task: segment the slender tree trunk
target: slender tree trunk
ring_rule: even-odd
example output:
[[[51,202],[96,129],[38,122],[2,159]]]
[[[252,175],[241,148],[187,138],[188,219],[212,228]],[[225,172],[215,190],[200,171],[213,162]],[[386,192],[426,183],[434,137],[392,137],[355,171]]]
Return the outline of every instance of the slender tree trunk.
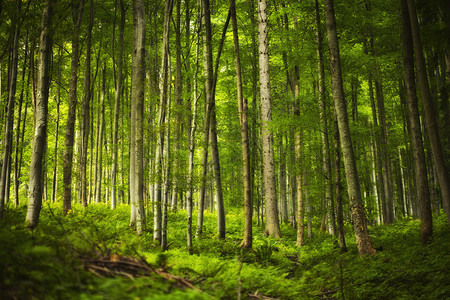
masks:
[[[411,27],[412,36],[416,65],[416,69],[420,91],[422,96],[422,100],[425,114],[425,123],[428,133],[433,157],[437,172],[440,188],[441,186],[442,199],[444,210],[447,214],[447,218],[450,224],[450,176],[446,166],[440,139],[436,113],[428,82],[426,71],[425,61],[422,48],[416,10],[414,0],[407,0]],[[426,203],[421,203],[421,210],[426,210],[429,209],[422,206]],[[425,211],[421,211],[422,218],[429,217],[424,215]],[[426,222],[430,225],[432,221],[424,220]],[[428,232],[432,232],[431,227]]]
[[[280,218],[281,222],[285,223],[288,221],[287,214],[288,216],[287,209],[286,176],[286,152],[285,148],[283,144],[283,134],[281,134],[279,140],[279,163],[278,181],[279,187],[279,206]]]
[[[123,93],[123,55],[124,33],[126,17],[125,5],[123,0],[120,0],[120,4],[121,18],[119,30],[119,48],[118,52],[117,73],[116,77],[117,81],[115,87],[114,117],[113,128],[112,153],[112,163],[111,186],[111,209],[115,209],[117,201],[117,194],[116,196],[117,188],[117,177],[118,155],[118,131],[119,112],[121,100]]]
[[[330,53],[332,84],[332,92],[338,123],[341,146],[343,154],[345,171],[347,179],[350,204],[354,226],[355,237],[359,254],[362,256],[376,253],[373,247],[368,233],[366,217],[362,201],[359,181],[355,158],[353,151],[352,142],[351,138],[342,78],[339,49],[335,17],[333,0],[325,0],[325,9],[327,29]]]
[[[63,170],[63,184],[64,188],[63,197],[63,210],[66,214],[71,208],[71,194],[72,174],[74,142],[74,136],[76,116],[77,92],[77,85],[78,75],[77,73],[79,61],[79,42],[80,28],[82,19],[84,0],[80,0],[77,7],[76,5],[76,1],[72,1],[73,7],[74,28],[72,38],[72,51],[71,72],[69,92],[68,114],[65,137],[65,148]]]
[[[347,251],[346,243],[345,238],[344,231],[343,208],[342,186],[341,177],[341,166],[340,137],[338,123],[336,116],[335,117],[334,126],[335,164],[334,169],[335,167],[335,183],[336,207],[336,211],[337,231],[340,247],[343,252]]]
[[[7,116],[5,129],[4,144],[5,144],[4,148],[3,167],[1,168],[0,189],[0,218],[2,215],[5,202],[9,201],[10,180],[11,162],[13,138],[14,110],[15,99],[18,68],[18,54],[20,30],[21,14],[21,2],[17,1],[17,14],[14,26],[14,33],[12,53],[11,68],[9,79],[8,98]]]
[[[138,235],[142,234],[145,228],[145,215],[144,210],[143,187],[143,129],[145,81],[145,8],[143,0],[133,0],[133,48],[132,65],[132,103],[131,125],[132,129],[131,146],[133,170],[131,174],[133,187],[132,200],[135,206],[136,214],[136,231]]]
[[[168,89],[169,47],[170,22],[173,5],[173,0],[168,0],[165,2],[164,17],[163,40],[161,54],[161,67],[159,88],[160,90],[160,97],[158,119],[158,131],[159,129],[158,137],[155,161],[156,163],[156,184],[154,204],[154,240],[162,241],[161,222],[162,221],[161,217],[163,185],[163,162],[164,152],[165,128],[167,122],[166,118],[167,108]]]
[[[387,217],[386,197],[384,180],[383,171],[383,161],[381,153],[381,141],[378,123],[376,106],[375,102],[375,98],[373,92],[373,82],[370,74],[369,77],[369,82],[368,80],[370,97],[372,112],[372,116],[374,124],[374,130],[373,134],[374,138],[374,150],[376,165],[376,173],[375,182],[377,189],[378,199],[381,205],[381,215],[383,223],[387,223],[388,215]]]
[[[39,65],[38,72],[39,78],[38,83],[37,104],[35,108],[35,127],[33,141],[33,149],[30,167],[29,200],[26,218],[26,223],[29,228],[34,228],[38,225],[40,211],[42,203],[43,181],[43,172],[42,168],[45,153],[47,134],[47,125],[48,103],[50,75],[50,63],[52,43],[51,40],[51,24],[52,12],[55,1],[48,0],[46,7],[44,9],[42,17],[40,41],[39,54]]]
[[[264,167],[264,190],[266,210],[266,219],[265,234],[270,235],[276,238],[281,238],[281,232],[279,224],[276,194],[275,171],[274,161],[273,134],[270,130],[269,125],[272,119],[271,112],[271,103],[270,88],[268,36],[267,7],[267,0],[260,0],[258,3],[258,33],[260,77],[261,116],[262,134],[263,163]]]
[[[244,197],[245,216],[244,237],[240,247],[247,248],[252,248],[252,196],[250,171],[250,154],[248,130],[248,124],[247,113],[248,109],[247,104],[247,100],[243,96],[242,80],[238,30],[236,12],[235,0],[230,0],[230,8],[233,32],[234,50],[235,57],[236,75],[237,93],[240,125],[241,129],[241,139],[243,163],[243,175]]]
[[[106,63],[104,60],[103,64],[102,77],[101,83],[102,82],[100,95],[100,99],[99,118],[97,118],[98,122],[98,129],[96,143],[96,166],[95,195],[94,199],[95,203],[100,203],[102,198],[102,175],[103,167],[102,160],[103,160],[102,156],[103,152],[103,135],[105,124],[104,118],[105,105],[106,83]]]
[[[389,153],[387,148],[388,144],[387,135],[386,112],[385,111],[384,98],[382,88],[382,84],[379,78],[375,80],[375,87],[377,103],[379,123],[378,133],[379,135],[379,148],[378,148],[380,152],[379,157],[382,163],[382,172],[384,188],[385,210],[385,216],[384,223],[389,224],[393,222],[393,211],[392,186],[391,182],[392,178],[390,163],[390,158]]]
[[[167,95],[167,105],[166,109],[167,119],[165,126],[165,151],[164,178],[164,183],[163,187],[164,195],[162,203],[161,238],[161,247],[162,251],[166,251],[168,249],[167,240],[167,223],[168,207],[171,188],[171,164],[170,149],[171,151],[170,139],[171,125],[170,127],[171,113],[171,85],[168,80]],[[172,70],[170,58],[168,56],[168,64],[167,68],[168,72],[167,77],[172,79]]]
[[[59,134],[60,112],[61,93],[60,86],[61,81],[62,65],[62,47],[59,48],[58,81],[56,100],[57,108],[56,125],[55,134],[54,157],[53,174],[52,191],[52,200],[53,204],[56,200],[57,186],[57,177],[58,155],[58,148]]]
[[[197,126],[197,112],[198,100],[199,98],[197,94],[198,88],[197,82],[198,72],[199,48],[200,40],[199,42],[201,25],[200,16],[200,12],[197,23],[198,28],[197,33],[196,50],[195,61],[194,86],[194,99],[192,116],[191,121],[189,141],[189,154],[188,177],[187,181],[188,189],[186,197],[187,217],[187,247],[190,254],[194,253],[193,252],[192,239],[192,224],[193,192],[193,176],[194,166],[195,144],[195,134]],[[188,0],[186,6],[187,11],[189,6],[188,7],[189,0]]]
[[[424,245],[430,241],[432,236],[432,219],[426,162],[423,143],[416,90],[414,69],[413,46],[413,41],[409,16],[407,0],[401,0],[402,8],[403,35],[404,41],[404,61],[405,81],[407,93],[407,101],[412,139],[412,146],[414,155],[415,175],[416,186],[420,204],[420,208],[422,226],[421,231],[421,240]]]
[[[322,168],[325,181],[325,197],[328,209],[328,230],[330,235],[335,236],[336,234],[336,228],[335,213],[332,189],[333,188],[332,184],[331,165],[328,132],[328,121],[325,85],[325,76],[322,45],[323,43],[323,37],[321,28],[321,24],[318,0],[315,0],[316,28],[317,51],[318,61],[318,89],[319,103],[320,119],[322,154]]]
[[[24,91],[26,87],[26,80],[25,81],[27,68],[25,67],[27,63],[28,54],[28,32],[27,35],[25,49],[25,55],[23,64],[22,77],[22,84],[20,96],[19,100],[18,115],[16,129],[16,138],[14,164],[14,205],[17,207],[19,204],[19,189],[21,173],[21,166],[20,162],[23,146],[23,142],[21,142],[21,136],[23,136],[23,131],[25,128],[25,126],[21,132],[22,113],[22,109],[24,98]],[[25,125],[26,117],[26,112],[25,114],[23,122]],[[27,101],[27,99],[24,100]]]
[[[180,146],[182,129],[182,115],[181,108],[183,104],[182,94],[183,86],[182,87],[183,79],[182,75],[181,42],[181,0],[176,0],[177,11],[176,18],[176,67],[175,88],[176,102],[174,114],[175,114],[174,130],[175,138],[174,151],[174,155],[177,156],[180,150]],[[172,189],[171,210],[175,211],[177,208],[178,186],[178,181],[179,163],[177,159],[174,159],[173,173],[174,175],[172,179]]]
[[[208,154],[210,129],[211,101],[213,85],[213,62],[212,58],[211,31],[211,25],[207,26],[206,22],[210,22],[210,18],[206,18],[206,14],[210,17],[209,6],[209,0],[201,0],[202,22],[202,26],[204,35],[203,38],[203,61],[205,81],[205,107],[203,148],[202,168],[198,206],[198,213],[196,237],[199,237],[203,231],[203,212],[205,203],[206,183],[206,178],[208,166]]]
[[[302,174],[302,170],[297,170],[296,178],[297,190],[297,239],[296,243],[298,247],[302,247],[304,244],[304,202],[303,187]],[[301,162],[301,152],[302,138],[301,133],[296,133],[295,139],[296,157],[296,162],[301,165],[300,160]]]
[[[85,67],[84,90],[82,112],[81,149],[80,171],[81,185],[81,200],[83,207],[87,207],[88,202],[87,187],[87,162],[88,150],[90,126],[90,111],[91,89],[91,45],[93,22],[93,0],[90,0],[90,19],[87,33],[86,42],[86,54]]]

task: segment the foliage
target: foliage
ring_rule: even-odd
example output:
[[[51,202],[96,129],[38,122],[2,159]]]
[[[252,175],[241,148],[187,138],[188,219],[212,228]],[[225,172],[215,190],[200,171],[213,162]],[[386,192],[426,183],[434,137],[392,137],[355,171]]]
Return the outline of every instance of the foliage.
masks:
[[[59,204],[44,204],[39,227],[34,231],[29,231],[23,224],[25,207],[9,208],[0,222],[0,288],[5,298],[28,298],[32,297],[51,299],[71,298],[86,299],[164,299],[170,295],[170,299],[231,299],[237,297],[238,285],[244,300],[250,293],[283,299],[335,298],[358,299],[444,299],[450,295],[450,280],[447,273],[450,268],[450,245],[448,237],[450,232],[445,215],[436,216],[434,242],[424,247],[420,243],[420,221],[409,218],[405,218],[389,226],[370,227],[371,238],[378,250],[377,254],[369,257],[359,257],[353,236],[346,235],[349,252],[341,254],[333,238],[319,233],[320,220],[314,221],[314,239],[306,241],[306,245],[301,248],[295,247],[295,231],[287,225],[282,226],[284,239],[280,240],[264,237],[262,228],[254,227],[254,250],[243,250],[238,246],[243,233],[241,223],[242,215],[233,210],[226,216],[230,230],[225,241],[216,239],[214,230],[216,215],[205,212],[205,230],[203,236],[194,241],[195,250],[192,256],[185,249],[185,223],[186,213],[182,211],[170,214],[169,243],[173,242],[168,251],[162,253],[157,245],[152,242],[152,235],[148,233],[138,237],[128,225],[128,206],[122,205],[112,212],[106,205],[93,204],[84,209],[79,205],[74,205],[72,211],[64,217]],[[162,268],[175,275],[187,278],[200,290],[180,289],[157,275],[132,279],[125,277],[98,277],[82,268],[81,258],[90,257],[107,257],[114,254],[145,259],[155,268]]]

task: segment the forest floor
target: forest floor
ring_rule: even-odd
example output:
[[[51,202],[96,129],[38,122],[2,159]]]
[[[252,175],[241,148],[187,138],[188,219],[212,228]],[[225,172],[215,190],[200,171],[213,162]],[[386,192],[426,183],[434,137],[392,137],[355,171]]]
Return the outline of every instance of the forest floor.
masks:
[[[243,231],[244,216],[241,210],[230,210],[227,214],[227,239],[218,241],[216,234],[216,216],[206,211],[204,234],[198,239],[194,239],[194,252],[191,256],[186,249],[186,211],[181,211],[169,214],[168,227],[169,250],[162,253],[149,232],[138,237],[129,226],[129,207],[124,205],[112,211],[104,204],[92,204],[86,210],[76,204],[65,218],[60,205],[44,203],[38,228],[32,232],[24,226],[26,207],[7,208],[0,222],[0,299],[364,299],[450,299],[450,228],[444,215],[434,217],[434,238],[432,243],[424,247],[420,243],[420,221],[406,218],[388,226],[369,227],[372,242],[379,251],[375,255],[363,258],[358,256],[351,227],[346,226],[347,253],[341,253],[334,239],[314,230],[314,239],[306,239],[306,245],[300,249],[295,246],[296,231],[286,224],[282,225],[283,239],[275,240],[264,236],[261,227],[254,226],[254,246],[252,251],[243,251],[240,247]]]

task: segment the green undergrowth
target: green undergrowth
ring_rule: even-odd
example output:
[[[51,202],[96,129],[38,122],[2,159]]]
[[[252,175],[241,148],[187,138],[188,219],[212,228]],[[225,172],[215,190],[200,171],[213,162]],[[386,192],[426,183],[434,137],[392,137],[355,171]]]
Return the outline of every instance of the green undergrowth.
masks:
[[[153,241],[151,231],[138,237],[129,226],[129,206],[120,206],[113,212],[104,204],[93,204],[85,209],[76,204],[67,216],[63,216],[60,204],[45,204],[43,208],[38,228],[33,231],[27,229],[24,222],[26,207],[8,208],[0,222],[0,299],[236,299],[239,293],[242,299],[252,299],[252,295],[284,299],[444,299],[450,298],[450,231],[446,217],[442,215],[434,218],[434,238],[432,243],[426,246],[420,245],[420,221],[406,218],[388,226],[376,226],[369,229],[377,254],[369,257],[359,257],[349,225],[346,234],[348,251],[342,254],[335,239],[314,230],[314,239],[306,239],[306,245],[299,249],[295,244],[296,233],[288,224],[282,224],[283,239],[278,240],[263,236],[263,228],[254,226],[253,251],[241,249],[240,245],[243,234],[243,214],[238,210],[230,210],[227,214],[227,239],[217,240],[216,215],[205,211],[205,223],[202,235],[194,240],[193,255],[186,251],[186,211],[170,212],[168,232],[169,251],[161,252],[158,245]],[[188,279],[197,289],[179,287],[174,280],[168,280],[157,274],[134,278],[127,276],[98,276],[86,270],[81,262],[88,259],[107,258],[116,254],[145,261],[155,269],[159,268],[172,275]],[[153,228],[150,217],[146,228]]]

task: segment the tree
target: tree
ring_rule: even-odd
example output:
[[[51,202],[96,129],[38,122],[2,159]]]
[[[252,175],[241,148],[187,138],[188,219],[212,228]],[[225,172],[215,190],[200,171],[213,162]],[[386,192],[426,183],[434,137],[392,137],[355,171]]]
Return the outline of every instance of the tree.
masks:
[[[82,110],[82,118],[81,157],[80,163],[81,183],[81,201],[84,207],[87,207],[88,200],[87,187],[87,159],[88,151],[90,119],[90,111],[91,89],[91,53],[92,43],[93,13],[93,0],[90,0],[89,11],[90,13],[88,30],[86,40],[86,50],[85,67],[84,90]]]
[[[169,56],[169,43],[170,21],[173,5],[173,0],[168,0],[165,2],[164,17],[163,42],[162,44],[160,80],[159,84],[160,96],[158,118],[158,135],[155,162],[156,160],[156,183],[154,205],[154,240],[162,241],[161,213],[163,194],[164,166],[163,162],[164,158],[164,145],[166,133],[166,116],[168,105],[167,106],[168,98]]]
[[[252,213],[253,207],[252,200],[250,160],[249,135],[248,132],[248,120],[247,116],[248,112],[248,108],[247,99],[243,97],[241,68],[238,31],[235,0],[230,0],[230,8],[233,31],[234,51],[235,57],[236,75],[237,93],[239,114],[239,118],[241,129],[241,142],[242,146],[243,168],[244,201],[245,213],[245,218],[244,237],[241,246],[244,248],[252,248]]]
[[[63,209],[66,214],[71,208],[71,193],[73,157],[74,138],[76,114],[77,96],[77,88],[78,76],[77,72],[79,63],[79,38],[83,12],[84,0],[80,0],[77,7],[77,1],[72,1],[72,10],[74,25],[72,36],[72,49],[71,70],[68,103],[69,107],[65,135],[65,147],[63,171],[63,184],[64,188],[63,195]]]
[[[118,158],[118,132],[119,110],[122,96],[123,92],[123,59],[124,35],[126,12],[124,2],[124,0],[120,0],[120,8],[121,16],[119,30],[119,45],[117,67],[117,72],[115,88],[114,116],[113,127],[112,154],[112,160],[111,183],[111,209],[115,209],[117,201],[116,189]]]
[[[430,198],[425,153],[422,138],[420,119],[416,90],[414,69],[413,46],[411,27],[409,16],[407,0],[401,0],[402,10],[403,37],[404,41],[404,67],[407,102],[411,133],[415,172],[415,179],[420,206],[420,210],[422,226],[421,231],[421,238],[424,245],[429,242],[432,236],[432,218]]]
[[[359,180],[350,132],[342,77],[339,48],[333,0],[324,0],[325,8],[326,22],[330,55],[332,90],[334,105],[337,117],[342,152],[344,160],[344,164],[347,181],[354,231],[359,254],[362,256],[375,253],[375,249],[372,246],[368,232],[366,217],[362,201]]]
[[[30,167],[29,199],[26,220],[28,228],[34,228],[38,225],[40,211],[42,203],[43,185],[43,162],[47,139],[47,123],[48,105],[50,78],[50,70],[52,46],[52,40],[51,23],[53,8],[56,2],[52,0],[48,0],[42,15],[39,53],[39,57],[38,76],[39,74],[37,100],[35,110],[35,127],[33,139],[33,149]]]
[[[197,127],[197,110],[199,97],[198,94],[198,85],[199,59],[200,32],[201,28],[201,14],[199,11],[196,24],[197,28],[196,32],[197,36],[196,39],[195,58],[194,85],[193,95],[194,99],[191,120],[189,135],[189,150],[188,171],[187,184],[188,188],[186,196],[187,222],[187,248],[189,253],[193,254],[192,237],[192,220],[193,198],[193,192],[194,188],[193,183],[194,168],[195,142],[195,134]],[[186,0],[186,24],[190,20],[189,13],[189,0]],[[189,51],[187,55],[188,62],[188,66],[190,69],[189,58]]]
[[[425,58],[424,57],[420,36],[416,10],[414,0],[408,0],[407,2],[408,6],[413,44],[416,64],[416,69],[419,87],[422,97],[423,106],[425,115],[425,123],[429,137],[431,148],[436,169],[441,190],[444,210],[447,214],[447,218],[450,224],[450,176],[446,164],[439,135],[439,130],[436,116],[436,112],[433,101],[426,72]],[[422,206],[426,203],[421,203],[421,210],[428,209]],[[426,212],[422,210],[421,215]],[[422,219],[427,216],[422,215]],[[427,218],[431,218],[430,214]]]
[[[328,219],[328,226],[330,235],[335,236],[336,234],[335,210],[332,189],[333,188],[332,184],[331,163],[329,143],[328,132],[328,121],[325,85],[325,79],[324,62],[322,46],[323,42],[323,36],[321,28],[321,24],[318,0],[315,0],[316,30],[317,51],[318,61],[317,70],[318,68],[318,90],[320,118],[320,123],[322,154],[322,168],[325,181],[325,196],[328,209],[327,211]]]
[[[131,115],[131,146],[130,151],[132,168],[130,168],[130,175],[133,187],[131,196],[131,200],[134,205],[136,216],[136,231],[138,235],[142,234],[145,228],[145,220],[143,192],[143,124],[145,80],[145,6],[143,0],[133,0],[133,35],[132,70],[131,79],[132,77],[132,92]]]
[[[101,82],[99,102],[99,105],[97,113],[97,124],[96,147],[96,164],[95,162],[96,168],[94,178],[94,203],[101,203],[101,192],[103,167],[102,163],[103,147],[103,136],[105,124],[105,105],[106,83],[106,63],[107,62],[103,61],[102,74],[102,79],[99,79]]]
[[[266,211],[266,222],[265,233],[277,238],[281,238],[281,232],[279,224],[276,193],[275,172],[274,159],[273,138],[273,134],[270,129],[270,123],[272,118],[271,107],[269,64],[269,50],[267,12],[267,0],[258,0],[258,34],[259,56],[259,68],[260,88],[261,110],[262,140],[264,183],[264,191]]]
[[[5,131],[5,148],[3,158],[3,162],[1,170],[0,187],[0,217],[2,216],[5,199],[8,200],[9,198],[10,183],[11,163],[12,152],[13,134],[14,113],[14,109],[16,89],[18,68],[18,55],[19,41],[21,22],[21,2],[17,1],[17,13],[16,20],[14,20],[14,30],[12,50],[12,54],[11,69],[9,79],[8,96],[7,117]]]

